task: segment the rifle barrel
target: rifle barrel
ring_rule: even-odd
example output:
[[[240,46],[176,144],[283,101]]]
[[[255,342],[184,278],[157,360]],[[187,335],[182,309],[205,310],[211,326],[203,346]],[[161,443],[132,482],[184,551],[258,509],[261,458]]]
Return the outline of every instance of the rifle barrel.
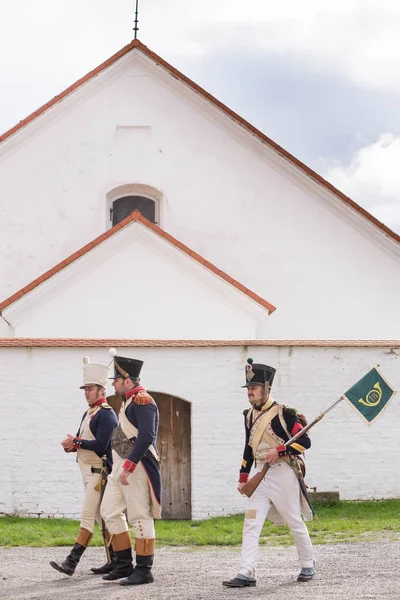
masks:
[[[339,403],[345,398],[342,396],[324,411],[310,423],[303,428],[284,444],[286,447],[294,442],[298,439],[313,427],[317,423],[331,410]]]

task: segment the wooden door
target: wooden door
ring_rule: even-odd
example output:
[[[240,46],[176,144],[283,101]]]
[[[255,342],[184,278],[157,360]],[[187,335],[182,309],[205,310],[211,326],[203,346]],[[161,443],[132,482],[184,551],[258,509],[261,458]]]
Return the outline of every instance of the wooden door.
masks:
[[[163,456],[161,469],[162,475],[163,496],[162,501],[162,519],[191,519],[191,407],[190,403],[170,395],[157,392],[149,392],[155,400],[159,409],[160,416],[157,446],[159,454]],[[107,401],[114,410],[118,416],[123,399],[118,395],[108,396]]]
[[[107,399],[107,403],[112,407],[118,418],[119,413],[122,403],[122,398],[120,395],[116,394],[116,395],[109,396],[105,399]]]
[[[162,504],[162,519],[191,519],[191,407],[190,403],[176,397],[167,394],[156,392],[149,392],[157,403],[160,415],[159,429],[157,443],[158,452],[162,458],[162,468],[161,466],[163,491]]]

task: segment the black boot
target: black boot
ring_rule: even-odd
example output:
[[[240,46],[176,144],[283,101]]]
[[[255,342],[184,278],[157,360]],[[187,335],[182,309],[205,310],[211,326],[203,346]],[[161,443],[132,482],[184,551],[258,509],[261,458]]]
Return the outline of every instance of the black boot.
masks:
[[[230,580],[223,581],[223,586],[227,587],[236,588],[248,587],[252,587],[256,586],[256,579],[252,578],[244,578],[236,577]]]
[[[82,555],[87,548],[76,542],[70,553],[63,562],[59,565],[54,561],[50,561],[50,565],[55,569],[64,574],[71,576],[73,575]]]
[[[120,585],[124,586],[133,585],[139,585],[141,584],[152,583],[154,580],[151,570],[151,568],[153,565],[154,555],[144,556],[140,556],[136,555],[136,565],[133,573],[126,579],[120,582]]]
[[[134,571],[132,560],[132,548],[128,548],[123,550],[115,551],[116,559],[117,559],[115,568],[108,574],[103,576],[103,579],[107,581],[112,581],[126,577],[130,576]]]
[[[111,546],[109,548],[110,558],[110,562],[105,563],[102,567],[96,568],[91,568],[91,571],[95,574],[107,574],[114,570],[116,568],[117,564],[117,558]]]

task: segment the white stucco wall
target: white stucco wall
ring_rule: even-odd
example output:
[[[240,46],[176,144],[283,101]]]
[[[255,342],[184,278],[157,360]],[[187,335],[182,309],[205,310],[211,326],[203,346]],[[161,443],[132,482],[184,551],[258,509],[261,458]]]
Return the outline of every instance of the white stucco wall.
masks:
[[[262,336],[268,316],[268,310],[146,226],[138,222],[132,222],[92,250],[64,268],[3,311],[2,315],[8,326],[8,335],[15,337],[88,338],[164,339],[254,339]]]
[[[160,226],[279,308],[268,321],[267,337],[274,339],[394,339],[400,338],[400,306],[399,245],[387,239],[367,222],[277,157],[273,152],[177,81],[138,53],[133,52],[0,146],[0,210],[0,299],[4,299],[105,231],[109,224],[107,193],[121,185],[138,184],[160,190]]]
[[[193,518],[201,518],[244,511],[245,502],[236,491],[243,444],[243,410],[248,406],[246,392],[242,388],[244,362],[249,355],[257,361],[275,365],[278,371],[273,388],[274,399],[299,408],[310,420],[319,414],[378,362],[387,378],[400,389],[400,348],[346,348],[207,347],[199,348],[118,348],[120,354],[144,359],[143,382],[148,389],[177,395],[192,403],[192,482]],[[82,356],[89,355],[93,361],[108,361],[107,349],[89,348],[0,348],[1,415],[0,452],[3,459],[0,492],[0,513],[78,516],[80,508],[82,483],[73,457],[64,453],[59,443],[66,433],[75,433],[85,406],[83,394],[78,388],[81,382]],[[399,398],[395,397],[391,404],[370,429],[345,402],[334,410],[312,431],[312,448],[307,454],[308,484],[320,490],[338,490],[343,500],[400,497],[400,484],[396,459],[398,444]]]

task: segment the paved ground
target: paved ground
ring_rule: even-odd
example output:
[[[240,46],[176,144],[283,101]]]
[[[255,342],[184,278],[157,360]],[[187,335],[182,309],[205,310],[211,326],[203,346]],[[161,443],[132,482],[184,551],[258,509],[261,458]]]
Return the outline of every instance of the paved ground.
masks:
[[[66,554],[66,548],[42,549],[18,548],[8,549],[0,548],[0,597],[15,600],[107,600],[139,599],[144,600],[231,600],[235,599],[312,600],[400,600],[400,542],[386,542],[316,546],[318,575],[311,582],[300,584],[295,581],[298,571],[297,561],[294,548],[261,548],[257,587],[245,590],[231,590],[221,587],[222,579],[229,578],[235,574],[239,559],[239,550],[230,548],[198,550],[189,548],[161,549],[157,551],[157,563],[154,569],[155,583],[146,586],[123,588],[116,583],[102,581],[101,576],[89,575],[89,566],[103,564],[103,551],[99,548],[89,548],[72,579],[59,574],[49,566],[49,559],[62,560]]]

